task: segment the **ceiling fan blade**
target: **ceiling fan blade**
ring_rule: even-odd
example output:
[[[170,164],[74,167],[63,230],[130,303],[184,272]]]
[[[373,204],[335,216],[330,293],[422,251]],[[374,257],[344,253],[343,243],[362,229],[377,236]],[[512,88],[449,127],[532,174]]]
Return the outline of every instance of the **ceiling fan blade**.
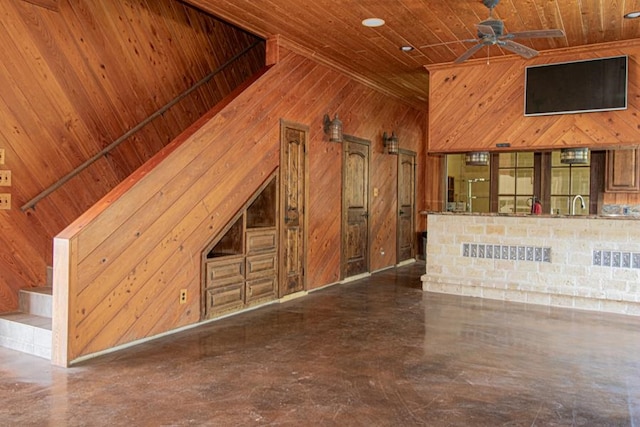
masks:
[[[559,29],[549,29],[545,30],[536,30],[516,32],[510,33],[505,35],[500,38],[502,39],[525,38],[545,38],[564,37],[565,33]]]
[[[457,43],[474,43],[480,41],[477,39],[463,39],[461,40],[456,40],[445,42],[430,44],[417,47],[419,48],[426,48]]]
[[[488,45],[492,43],[482,42],[472,47],[454,61],[454,63],[461,63],[468,59],[469,58],[479,50],[483,47]]]
[[[481,33],[483,36],[494,37],[496,36],[494,29],[490,25],[478,24],[476,26],[480,35]]]
[[[538,55],[538,51],[535,50],[523,45],[513,41],[509,40],[500,40],[497,44],[502,47],[523,57],[529,59]]]

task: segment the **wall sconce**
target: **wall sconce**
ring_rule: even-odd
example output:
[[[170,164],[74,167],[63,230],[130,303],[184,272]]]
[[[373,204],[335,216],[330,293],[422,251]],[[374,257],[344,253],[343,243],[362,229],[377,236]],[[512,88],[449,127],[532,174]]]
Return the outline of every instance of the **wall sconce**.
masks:
[[[337,142],[339,143],[343,142],[343,132],[342,123],[339,119],[337,113],[332,121],[330,120],[329,115],[325,113],[323,120],[324,131],[329,137],[329,142]]]
[[[588,148],[567,148],[565,149],[561,149],[560,156],[560,162],[563,164],[589,164],[589,152]]]
[[[384,146],[389,154],[397,155],[399,151],[399,143],[398,138],[394,131],[392,131],[391,136],[388,136],[386,132],[383,133],[383,142]]]
[[[470,152],[465,154],[465,164],[468,166],[487,166],[489,163],[489,152]]]

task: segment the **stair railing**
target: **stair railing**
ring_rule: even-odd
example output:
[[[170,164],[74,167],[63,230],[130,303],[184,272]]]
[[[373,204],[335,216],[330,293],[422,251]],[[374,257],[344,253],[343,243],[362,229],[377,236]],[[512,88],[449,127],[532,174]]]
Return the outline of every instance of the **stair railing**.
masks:
[[[67,182],[114,149],[141,129],[152,121],[160,116],[195,90],[209,81],[217,74],[224,70],[228,66],[258,45],[264,41],[258,40],[247,47],[232,57],[178,96],[153,113],[102,150],[94,155],[33,198],[19,208],[24,212],[35,207],[38,202],[47,197],[61,187]]]

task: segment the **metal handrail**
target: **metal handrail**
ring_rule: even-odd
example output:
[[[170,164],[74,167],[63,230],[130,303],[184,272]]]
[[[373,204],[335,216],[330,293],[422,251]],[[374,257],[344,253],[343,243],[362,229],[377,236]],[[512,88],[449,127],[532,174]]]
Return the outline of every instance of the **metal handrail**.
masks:
[[[235,55],[202,79],[197,82],[191,87],[182,93],[149,116],[99,152],[87,160],[67,174],[55,183],[24,204],[20,209],[24,212],[29,209],[34,208],[37,203],[61,187],[67,182],[77,175],[96,161],[114,149],[141,129],[156,118],[160,116],[192,92],[210,80],[217,74],[263,41],[259,39]]]

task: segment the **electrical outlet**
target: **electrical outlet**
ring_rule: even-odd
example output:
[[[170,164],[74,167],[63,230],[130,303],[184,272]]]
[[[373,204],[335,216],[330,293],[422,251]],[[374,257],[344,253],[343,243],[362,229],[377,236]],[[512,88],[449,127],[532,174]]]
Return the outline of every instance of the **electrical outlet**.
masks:
[[[11,186],[11,171],[9,170],[0,170],[0,186]]]
[[[0,210],[10,210],[11,208],[11,194],[9,193],[3,193],[1,194],[0,195]]]
[[[0,165],[6,164],[5,163],[5,150],[4,148],[0,148]]]
[[[180,304],[185,304],[187,301],[187,289],[181,289],[180,291],[180,295],[179,300]]]

